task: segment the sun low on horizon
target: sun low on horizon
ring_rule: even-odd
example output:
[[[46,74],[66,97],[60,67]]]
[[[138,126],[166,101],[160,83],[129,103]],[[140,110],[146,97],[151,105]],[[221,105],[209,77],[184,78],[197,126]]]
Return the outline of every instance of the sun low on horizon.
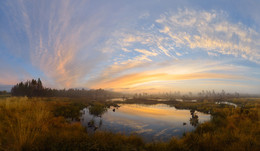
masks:
[[[45,86],[58,89],[69,88],[76,88],[103,89],[129,93],[144,92],[152,93],[173,91],[190,92],[197,92],[201,90],[212,90],[256,94],[260,94],[260,1],[234,0],[229,1],[199,0],[195,1],[189,0],[133,0],[129,1],[115,0],[108,1],[104,0],[61,0],[14,0],[10,1],[0,1],[0,90],[8,90],[17,83],[35,78],[41,78]]]

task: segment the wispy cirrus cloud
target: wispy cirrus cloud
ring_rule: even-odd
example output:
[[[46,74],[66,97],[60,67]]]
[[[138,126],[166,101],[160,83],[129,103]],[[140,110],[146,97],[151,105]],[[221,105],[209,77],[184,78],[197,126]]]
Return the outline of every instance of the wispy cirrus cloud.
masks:
[[[184,2],[171,8],[167,5],[178,3],[168,2],[160,3],[156,1],[148,5],[143,5],[143,2],[125,3],[118,1],[114,3],[103,1],[79,1],[65,0],[61,2],[48,0],[44,1],[33,1],[17,0],[0,2],[0,53],[4,51],[4,57],[11,60],[7,62],[13,70],[0,66],[0,69],[5,69],[6,73],[0,73],[0,83],[13,83],[30,78],[40,77],[52,87],[61,88],[78,87],[123,89],[132,88],[136,90],[140,88],[154,89],[174,87],[174,81],[197,81],[215,78],[230,81],[234,78],[241,78],[236,84],[246,83],[250,85],[259,79],[260,51],[260,34],[256,23],[238,19],[230,16],[230,12],[219,9],[206,9],[198,7],[193,7]],[[152,10],[157,5],[168,9]],[[10,82],[1,81],[9,76]],[[129,12],[137,7],[140,8],[133,12]],[[17,61],[12,62],[12,56]],[[247,77],[247,81],[240,77]],[[183,5],[182,9],[176,9]]]
[[[212,10],[213,11],[200,11],[185,9],[183,10],[181,9],[177,12],[164,14],[158,19],[156,21],[161,27],[160,32],[164,34],[171,39],[175,46],[175,48],[183,48],[185,47],[191,49],[201,49],[205,51],[210,55],[214,54],[215,55],[220,54],[227,55],[231,55],[235,57],[240,57],[251,61],[260,64],[260,47],[259,43],[260,39],[260,34],[252,28],[247,26],[240,22],[234,23],[228,20],[228,16],[225,12]]]
[[[144,90],[149,92],[153,91],[157,91],[160,89],[170,88],[169,84],[181,81],[185,81],[196,80],[216,79],[229,80],[244,80],[245,78],[244,76],[239,74],[242,70],[243,71],[249,70],[247,68],[229,65],[224,62],[222,63],[219,62],[206,60],[202,61],[184,60],[186,61],[169,61],[150,64],[143,65],[146,67],[139,66],[140,70],[131,72],[127,72],[124,70],[129,70],[124,68],[119,70],[117,74],[113,74],[111,71],[106,77],[108,78],[97,78],[100,79],[96,81],[92,88],[110,88],[115,90],[126,91],[130,91],[129,89],[138,91],[139,90]],[[151,87],[157,90],[150,90]],[[234,73],[237,73],[235,76]]]
[[[173,81],[184,80],[203,79],[234,79],[238,78],[236,76],[220,74],[207,73],[203,73],[183,74],[174,74],[176,75],[171,74],[167,74],[163,73],[159,74],[150,74],[142,73],[138,73],[136,74],[132,74],[119,77],[107,82],[103,83],[101,84],[103,85],[95,85],[97,86],[96,88],[100,87],[105,88],[110,88],[114,89],[119,88],[130,88],[145,83],[157,81]]]
[[[144,83],[156,81],[164,81],[179,80],[185,80],[185,76],[191,79],[231,79],[237,77],[227,76],[234,74],[242,76],[242,71],[247,69],[240,66],[229,64],[230,60],[224,60],[227,62],[219,61],[212,63],[215,61],[206,61],[207,59],[201,58],[204,62],[203,65],[198,65],[203,62],[199,60],[191,62],[189,59],[193,58],[194,52],[198,55],[212,57],[216,59],[224,55],[231,59],[237,58],[259,64],[260,46],[256,41],[260,41],[260,36],[258,32],[252,28],[247,26],[240,22],[236,23],[230,21],[229,17],[225,12],[212,10],[208,11],[189,9],[180,9],[174,12],[169,12],[162,14],[159,18],[154,20],[151,24],[144,27],[137,27],[131,30],[121,29],[114,33],[104,49],[119,54],[116,58],[113,64],[104,69],[101,77],[97,77],[98,81],[93,87],[103,87],[107,88],[117,87],[126,88],[127,86],[140,85]],[[154,74],[144,74],[142,73],[152,71]],[[176,77],[177,72],[183,79]],[[177,60],[185,62],[186,63],[174,62]],[[165,60],[173,60],[164,64]],[[170,62],[176,63],[174,67]],[[241,72],[236,72],[237,68]],[[175,71],[170,74],[169,71]],[[156,77],[154,80],[151,76]],[[155,72],[160,70],[160,72]]]
[[[100,25],[107,19],[103,19],[106,15],[101,7],[99,12],[93,14],[90,9],[94,4],[88,1],[76,1],[65,0],[61,3],[57,1],[41,1],[43,2],[33,1],[31,3],[21,0],[15,1],[17,3],[6,2],[6,6],[11,9],[7,10],[8,14],[16,14],[13,16],[8,16],[10,20],[9,24],[14,27],[14,34],[21,33],[26,39],[26,41],[14,41],[13,37],[15,36],[6,37],[9,42],[17,42],[16,46],[21,46],[26,47],[24,50],[28,49],[30,51],[25,51],[26,55],[24,56],[19,54],[19,49],[13,49],[11,53],[29,62],[44,73],[45,80],[51,79],[52,83],[56,87],[77,87],[102,59],[106,58],[105,54],[95,47],[96,43],[100,40],[101,35],[105,37],[105,27]],[[87,15],[88,13],[92,13],[91,15]]]
[[[72,1],[67,1],[62,3],[62,5],[54,4],[55,8],[50,8],[50,12],[49,16],[45,14],[39,14],[39,16],[45,16],[46,18],[45,22],[42,23],[43,28],[48,29],[48,34],[44,35],[45,30],[40,31],[38,34],[38,39],[30,39],[30,43],[32,44],[31,59],[33,64],[43,70],[45,74],[54,79],[56,83],[66,87],[76,87],[79,83],[95,66],[101,59],[105,57],[102,52],[95,49],[94,50],[90,50],[93,45],[98,41],[101,34],[104,29],[100,25],[105,14],[100,13],[85,17],[76,19],[75,16],[79,10],[84,10],[84,6],[88,5],[88,2],[79,2],[85,4],[78,4],[74,6]],[[94,56],[98,56],[98,58],[94,59],[93,55]],[[38,25],[34,30],[38,30]],[[87,63],[83,65],[84,62],[88,62]]]
[[[234,57],[239,57],[259,64],[260,56],[260,33],[254,29],[240,22],[231,22],[228,14],[222,11],[216,11],[214,10],[208,11],[189,9],[179,9],[179,10],[162,14],[159,18],[154,20],[154,22],[149,25],[132,30],[120,30],[116,32],[110,40],[109,45],[104,49],[118,52],[118,51],[124,50],[121,52],[128,54],[137,50],[147,50],[144,52],[157,55],[145,55],[152,57],[152,56],[163,55],[177,59],[181,56],[189,54],[194,50],[204,51],[211,56],[226,55],[230,55]]]

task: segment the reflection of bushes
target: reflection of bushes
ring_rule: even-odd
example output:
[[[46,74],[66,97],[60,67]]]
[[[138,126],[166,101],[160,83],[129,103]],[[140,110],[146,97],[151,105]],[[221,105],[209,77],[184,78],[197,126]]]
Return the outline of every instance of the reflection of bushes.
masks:
[[[194,109],[193,109],[191,110],[190,111],[192,117],[190,119],[190,124],[195,127],[199,124],[198,114],[197,116]]]

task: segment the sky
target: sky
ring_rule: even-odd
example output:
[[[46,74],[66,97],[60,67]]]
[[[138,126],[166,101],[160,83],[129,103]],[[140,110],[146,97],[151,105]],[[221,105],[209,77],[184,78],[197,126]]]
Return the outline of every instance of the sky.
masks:
[[[40,77],[46,87],[57,88],[84,88],[95,89],[100,88],[122,92],[147,92],[153,93],[174,91],[189,92],[197,92],[203,90],[209,90],[234,92],[260,94],[260,0],[254,0],[142,0],[51,0],[17,0],[7,1],[1,0],[0,5],[0,90],[10,89],[11,86],[21,81],[24,81]]]

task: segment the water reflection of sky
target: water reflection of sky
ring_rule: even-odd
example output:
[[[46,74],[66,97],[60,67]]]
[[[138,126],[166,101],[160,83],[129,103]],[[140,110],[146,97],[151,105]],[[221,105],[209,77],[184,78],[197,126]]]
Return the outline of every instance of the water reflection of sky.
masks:
[[[113,108],[109,109],[102,117],[102,125],[100,129],[115,132],[117,132],[129,135],[129,134],[136,133],[144,137],[147,141],[158,140],[165,140],[169,139],[173,136],[179,137],[185,132],[193,130],[194,128],[189,122],[191,115],[189,110],[179,110],[173,107],[163,104],[151,105],[129,104],[119,104],[120,108],[116,109],[113,113]],[[85,109],[85,113],[82,117],[82,125],[87,126],[89,121],[94,117],[88,113],[88,109]],[[196,112],[199,117],[199,121],[200,123],[210,119],[210,115],[208,115],[198,112]],[[95,123],[99,123],[100,118],[94,118]],[[183,125],[184,122],[187,125]]]

